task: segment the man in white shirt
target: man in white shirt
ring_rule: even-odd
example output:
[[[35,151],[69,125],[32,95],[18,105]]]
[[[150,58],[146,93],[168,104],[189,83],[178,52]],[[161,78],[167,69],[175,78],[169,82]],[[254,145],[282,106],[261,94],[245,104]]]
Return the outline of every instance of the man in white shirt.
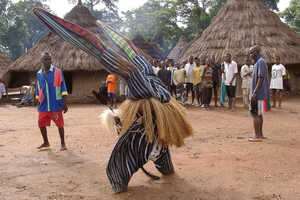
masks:
[[[246,60],[245,65],[242,66],[240,74],[242,79],[242,83],[243,99],[244,106],[247,110],[249,107],[248,108],[249,103],[249,97],[251,81],[252,79],[253,65],[251,65],[251,61],[249,57],[247,57]]]
[[[227,95],[229,99],[229,110],[230,108],[233,112],[235,108],[235,102],[236,84],[236,78],[238,74],[237,62],[236,64],[236,62],[232,60],[231,55],[230,53],[227,53],[225,57],[224,68],[225,79],[225,83]]]
[[[196,63],[194,61],[194,57],[192,56],[189,57],[189,62],[185,65],[185,69],[186,85],[186,99],[188,99],[188,94],[190,90],[192,93],[192,103],[193,107],[195,105],[194,103],[195,93],[193,89],[193,75],[192,73],[194,68],[196,67]],[[186,106],[186,101],[185,104]]]
[[[286,70],[284,66],[281,64],[280,63],[280,57],[278,56],[276,56],[275,62],[277,63],[272,66],[271,76],[270,89],[272,89],[273,102],[273,106],[271,107],[276,107],[276,101],[278,97],[279,104],[279,108],[281,108],[282,98],[283,82],[283,78],[286,74]]]
[[[154,73],[157,75],[157,74],[160,69],[159,65],[159,61],[157,60],[153,60],[153,67],[152,65]]]

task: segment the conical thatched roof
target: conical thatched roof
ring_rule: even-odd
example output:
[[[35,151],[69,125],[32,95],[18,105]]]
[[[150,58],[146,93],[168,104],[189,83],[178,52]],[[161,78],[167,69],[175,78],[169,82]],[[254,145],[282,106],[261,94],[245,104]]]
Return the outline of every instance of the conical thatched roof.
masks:
[[[180,59],[180,56],[187,45],[188,43],[185,38],[184,36],[181,36],[177,44],[176,45],[169,54],[167,58],[172,59],[176,62]]]
[[[3,77],[6,72],[8,68],[8,66],[11,62],[9,58],[0,52],[0,79],[3,79]]]
[[[55,34],[49,33],[48,35],[39,40],[37,44],[27,52],[10,65],[9,70],[18,71],[37,71],[41,66],[40,57],[42,52],[47,51],[51,53],[53,58],[53,64],[58,66],[66,71],[77,70],[99,70],[103,69],[102,65],[92,56],[66,42],[61,39]],[[77,5],[65,16],[65,20],[66,19],[83,27],[87,29],[92,32],[96,32],[96,26],[95,22],[96,18],[92,16],[87,8],[81,5]]]
[[[133,43],[145,53],[155,59],[164,59],[165,57],[162,52],[158,49],[155,43],[146,42],[143,37],[139,34],[137,34],[132,41],[133,41]]]
[[[52,55],[53,64],[59,67],[65,71],[81,70],[90,71],[99,71],[104,69],[103,65],[94,57],[90,55],[68,43],[59,38],[56,34],[49,33],[48,35],[38,41],[38,43],[26,53],[19,58],[9,66],[9,71],[37,71],[41,66],[40,57],[42,52],[47,51],[51,53]],[[99,33],[96,23],[96,18],[92,16],[88,9],[81,4],[79,2],[65,17],[65,19],[81,26],[85,28],[94,33]],[[150,56],[143,54],[148,60]],[[107,39],[106,41],[107,44],[111,44]]]
[[[285,64],[295,64],[300,63],[300,58],[299,54],[300,50],[300,37],[285,24],[281,22],[280,18],[276,14],[272,12],[259,0],[228,0],[226,4],[222,7],[207,29],[202,34],[202,36],[187,49],[182,59],[187,59],[190,55],[199,56],[197,57],[215,55],[218,62],[223,60],[223,56],[226,52],[230,52],[233,56],[234,60],[241,64],[243,63],[250,47],[255,44],[262,46],[262,54],[268,63],[274,63],[273,59],[274,55],[279,55],[281,58],[281,62]]]

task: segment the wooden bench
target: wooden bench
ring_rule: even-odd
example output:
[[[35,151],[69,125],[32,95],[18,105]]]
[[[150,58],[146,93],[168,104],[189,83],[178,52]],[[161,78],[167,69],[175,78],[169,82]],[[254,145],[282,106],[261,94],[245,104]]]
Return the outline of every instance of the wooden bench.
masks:
[[[26,91],[26,89],[30,86],[21,86],[23,87],[13,88],[7,88],[7,92],[3,94],[3,96],[1,100],[5,102],[17,103],[21,101],[22,98]]]

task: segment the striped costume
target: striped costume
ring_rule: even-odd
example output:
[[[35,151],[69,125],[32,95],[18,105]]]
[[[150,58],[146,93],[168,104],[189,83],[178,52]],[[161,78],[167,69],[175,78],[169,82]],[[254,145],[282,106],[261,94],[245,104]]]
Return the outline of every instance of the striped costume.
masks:
[[[127,190],[127,186],[133,174],[146,163],[150,160],[154,162],[156,167],[161,173],[165,175],[169,174],[173,172],[173,166],[168,148],[163,146],[157,138],[150,144],[146,139],[146,134],[145,129],[142,123],[138,123],[139,117],[137,119],[133,124],[119,139],[112,152],[107,168],[107,175],[113,188],[114,192],[123,192]]]
[[[129,104],[141,107],[136,107],[137,112],[132,114],[132,120],[127,123],[128,129],[123,132],[113,150],[107,168],[107,175],[112,187],[115,192],[126,192],[131,176],[149,160],[154,161],[156,168],[163,174],[169,174],[174,171],[168,147],[170,145],[175,145],[179,147],[183,145],[183,139],[191,135],[193,130],[185,118],[183,108],[172,101],[170,94],[165,86],[155,74],[151,65],[141,55],[138,50],[131,41],[107,25],[100,21],[95,22],[99,28],[99,33],[104,33],[105,37],[110,41],[112,45],[108,45],[100,38],[104,36],[91,33],[79,26],[71,23],[55,16],[42,9],[35,8],[34,13],[51,31],[57,34],[64,40],[94,56],[98,59],[109,72],[119,75],[127,82],[128,88],[127,95]],[[171,123],[181,124],[182,129],[171,129],[175,126]],[[130,105],[128,110],[123,114],[126,123],[126,118],[132,107]],[[167,120],[165,116],[172,116],[175,120]],[[108,47],[113,45],[113,49]],[[169,125],[165,127],[164,123]]]

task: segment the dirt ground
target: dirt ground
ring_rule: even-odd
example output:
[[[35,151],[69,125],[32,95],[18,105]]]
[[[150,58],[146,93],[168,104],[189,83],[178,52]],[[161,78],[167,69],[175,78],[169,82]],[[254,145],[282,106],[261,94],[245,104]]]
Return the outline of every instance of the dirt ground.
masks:
[[[5,104],[0,104],[0,200],[91,200],[114,199],[121,200],[130,199],[134,200],[147,199],[179,200],[183,199],[194,200],[296,200],[300,199],[300,106],[299,97],[290,99],[283,104],[283,109],[273,109],[273,113],[264,114],[264,134],[269,138],[259,143],[248,143],[247,138],[253,134],[252,119],[240,105],[235,113],[219,108],[208,111],[197,108],[188,108],[188,117],[194,128],[194,136],[186,140],[185,148],[171,148],[172,159],[175,167],[175,174],[170,176],[162,176],[155,169],[152,162],[147,163],[145,168],[162,178],[157,181],[151,180],[140,171],[135,174],[129,184],[128,192],[117,195],[113,193],[105,172],[108,160],[117,138],[104,130],[99,121],[98,116],[106,107],[99,105],[70,105],[68,113],[64,115],[65,119],[66,140],[69,151],[59,152],[60,144],[57,128],[53,125],[48,130],[51,149],[46,151],[37,151],[36,147],[42,142],[37,123],[38,114],[35,107],[18,108]]]

